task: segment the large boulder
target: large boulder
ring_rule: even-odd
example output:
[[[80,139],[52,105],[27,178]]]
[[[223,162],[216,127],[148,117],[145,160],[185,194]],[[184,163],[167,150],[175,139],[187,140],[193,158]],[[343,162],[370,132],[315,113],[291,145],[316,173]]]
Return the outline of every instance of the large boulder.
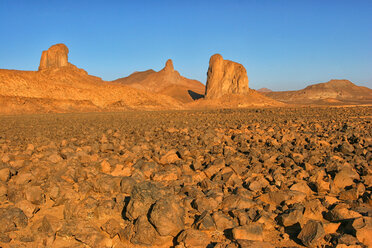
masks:
[[[226,94],[245,94],[249,92],[248,79],[246,70],[243,65],[232,61],[226,60],[219,54],[214,54],[210,59],[208,71],[207,75],[207,79],[205,97],[207,99],[214,99],[219,98]]]
[[[62,44],[57,44],[52,46],[47,50],[42,52],[42,54],[39,67],[39,71],[42,70],[52,68],[57,68],[64,67],[69,65],[68,60],[68,55],[69,51],[66,45]]]

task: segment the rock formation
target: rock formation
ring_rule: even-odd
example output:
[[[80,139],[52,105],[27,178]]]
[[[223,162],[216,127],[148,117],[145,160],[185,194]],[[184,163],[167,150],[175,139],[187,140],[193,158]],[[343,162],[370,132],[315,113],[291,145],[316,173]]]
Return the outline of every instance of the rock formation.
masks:
[[[131,88],[123,84],[103,81],[101,78],[90,75],[85,71],[68,62],[68,57],[69,49],[63,44],[57,44],[50,47],[47,51],[43,51],[40,62],[39,71],[24,71],[0,69],[0,113],[10,114],[23,113],[58,112],[67,112],[115,110],[139,109],[177,109],[182,108],[181,103],[173,98],[168,96]]]
[[[165,64],[165,67],[161,70],[157,72],[153,70],[149,70],[140,72],[136,72],[127,77],[117,79],[113,82],[118,82],[129,86],[133,88],[144,90],[157,93],[164,95],[170,96],[184,103],[192,102],[197,99],[202,98],[205,91],[205,86],[199,81],[186,78],[180,75],[178,71],[174,69],[172,60],[168,59]]]
[[[171,59],[168,59],[166,62],[166,64],[164,68],[163,67],[162,71],[173,72],[174,72],[174,70],[173,63]]]
[[[66,45],[62,44],[57,44],[52,46],[47,50],[42,52],[42,54],[39,67],[39,71],[42,70],[52,68],[57,68],[64,67],[69,65],[68,60],[68,55],[69,51]]]
[[[248,79],[246,69],[240,64],[232,61],[226,60],[219,54],[214,54],[210,59],[208,71],[207,76],[207,81],[206,85],[205,98],[210,99],[214,99],[219,98],[227,94],[245,94],[249,92]]]

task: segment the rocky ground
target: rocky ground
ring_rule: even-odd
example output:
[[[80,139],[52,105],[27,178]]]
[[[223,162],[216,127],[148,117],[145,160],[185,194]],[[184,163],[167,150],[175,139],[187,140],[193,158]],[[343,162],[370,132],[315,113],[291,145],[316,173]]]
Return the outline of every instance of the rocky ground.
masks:
[[[356,107],[352,108],[291,108],[205,111],[101,113],[87,114],[56,114],[0,117],[0,247],[141,247],[145,246],[174,247],[303,247],[372,247],[372,107]]]

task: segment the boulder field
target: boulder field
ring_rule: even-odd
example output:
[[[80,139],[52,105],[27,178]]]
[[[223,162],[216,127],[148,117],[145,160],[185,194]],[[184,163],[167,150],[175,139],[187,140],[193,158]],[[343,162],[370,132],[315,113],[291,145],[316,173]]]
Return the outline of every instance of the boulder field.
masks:
[[[371,247],[372,217],[372,132],[371,107],[349,108],[284,108],[231,110],[138,112],[0,116],[0,247],[169,247],[206,247],[229,248],[254,247]]]

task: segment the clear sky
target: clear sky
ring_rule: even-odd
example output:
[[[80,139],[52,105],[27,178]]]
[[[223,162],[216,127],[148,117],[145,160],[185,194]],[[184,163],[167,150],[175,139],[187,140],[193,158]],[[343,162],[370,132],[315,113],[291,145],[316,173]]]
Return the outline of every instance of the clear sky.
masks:
[[[308,84],[325,82],[331,79],[348,79],[357,84],[372,87],[372,0],[215,0],[211,1],[195,0],[152,0],[121,1],[69,0],[58,1],[52,0],[0,0],[0,68],[6,69],[37,70],[41,52],[56,43],[65,43],[70,49],[69,60],[70,62],[105,80],[111,80],[128,75],[135,71],[151,69],[160,70],[168,58],[172,59],[175,67],[182,75],[205,82],[209,59],[212,54],[219,53],[225,58],[243,64],[247,70],[251,89],[265,87],[276,90],[302,89]]]

